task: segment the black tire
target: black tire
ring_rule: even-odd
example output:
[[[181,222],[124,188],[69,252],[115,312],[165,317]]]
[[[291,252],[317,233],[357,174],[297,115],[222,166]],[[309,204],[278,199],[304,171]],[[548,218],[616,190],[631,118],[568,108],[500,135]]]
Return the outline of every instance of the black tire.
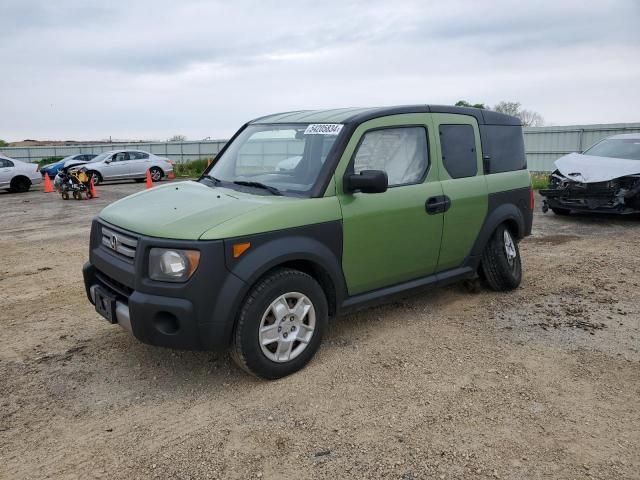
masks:
[[[571,211],[568,209],[561,208],[557,208],[551,207],[551,209],[554,213],[555,214],[561,216],[566,216],[570,215]]]
[[[153,182],[156,182],[161,181],[164,176],[164,173],[160,168],[156,167],[151,167],[149,170]]]
[[[522,271],[521,260],[518,245],[512,234],[506,226],[502,223],[495,231],[489,240],[482,255],[481,265],[482,273],[488,285],[492,290],[499,291],[506,291],[515,289],[520,285],[522,277]],[[511,244],[515,252],[515,257],[508,258],[505,236],[505,231],[511,240]]]
[[[19,176],[12,179],[10,186],[10,191],[16,193],[23,193],[28,192],[32,184],[30,180],[26,177]]]
[[[100,185],[103,181],[103,179],[100,173],[96,171],[88,171],[87,173],[90,179],[94,180],[93,181],[94,186],[96,186]]]
[[[291,374],[303,368],[312,358],[319,347],[328,322],[328,306],[325,294],[320,285],[310,276],[300,271],[282,268],[268,274],[256,283],[247,296],[238,316],[233,336],[231,355],[234,361],[244,370],[252,375],[266,379],[277,379]],[[272,303],[280,297],[294,292],[304,295],[311,303],[315,312],[315,327],[306,345],[296,357],[290,360],[278,362],[267,357],[259,339],[259,332],[263,318],[267,313]],[[275,317],[272,325],[277,325]],[[309,322],[311,316],[305,316]],[[280,334],[286,337],[287,332]],[[291,344],[296,345],[294,340]]]

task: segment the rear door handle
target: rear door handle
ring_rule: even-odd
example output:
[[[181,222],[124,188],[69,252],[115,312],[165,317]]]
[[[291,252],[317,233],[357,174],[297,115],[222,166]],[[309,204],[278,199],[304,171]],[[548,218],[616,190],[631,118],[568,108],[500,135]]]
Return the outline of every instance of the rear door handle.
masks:
[[[425,208],[427,213],[431,215],[446,212],[450,208],[451,202],[449,197],[445,195],[437,196],[431,197],[426,201]]]

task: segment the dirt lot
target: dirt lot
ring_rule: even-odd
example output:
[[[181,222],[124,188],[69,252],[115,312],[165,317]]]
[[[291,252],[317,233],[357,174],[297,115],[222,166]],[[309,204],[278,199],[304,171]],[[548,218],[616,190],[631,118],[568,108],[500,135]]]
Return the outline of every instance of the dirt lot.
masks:
[[[536,214],[533,235],[521,244],[525,274],[523,286],[514,293],[467,292],[461,284],[336,320],[317,357],[304,371],[275,383],[256,380],[236,369],[225,354],[171,351],[142,345],[122,330],[101,320],[84,297],[80,269],[87,257],[90,220],[105,204],[145,187],[137,184],[102,185],[99,200],[63,202],[57,195],[35,192],[19,195],[0,193],[0,327],[0,478],[279,478],[513,479],[534,478],[640,478],[640,218],[570,217]]]

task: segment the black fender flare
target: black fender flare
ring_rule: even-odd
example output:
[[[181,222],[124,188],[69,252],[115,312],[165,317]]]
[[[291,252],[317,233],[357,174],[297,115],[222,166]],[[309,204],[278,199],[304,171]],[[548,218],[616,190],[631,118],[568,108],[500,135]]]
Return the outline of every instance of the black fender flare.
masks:
[[[239,259],[233,259],[231,255],[227,254],[227,266],[232,273],[250,286],[266,273],[279,265],[291,262],[300,261],[310,262],[326,273],[333,283],[337,296],[342,296],[344,291],[344,280],[341,267],[341,257],[334,251],[320,240],[306,236],[288,236],[269,240],[256,246],[252,245]],[[232,252],[232,243],[239,243],[235,241],[224,241],[230,243],[225,247],[226,252]]]
[[[471,257],[480,257],[482,254],[488,241],[495,230],[499,225],[506,222],[515,228],[514,234],[517,239],[523,238],[526,233],[525,219],[520,209],[514,204],[509,203],[500,205],[494,209],[487,215],[469,255]]]

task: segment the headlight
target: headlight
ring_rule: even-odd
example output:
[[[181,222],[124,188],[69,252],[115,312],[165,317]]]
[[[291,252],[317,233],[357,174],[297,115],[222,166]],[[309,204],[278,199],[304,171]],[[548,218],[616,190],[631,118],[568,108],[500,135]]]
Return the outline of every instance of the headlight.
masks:
[[[198,267],[200,256],[200,252],[196,250],[183,250],[171,249],[151,248],[149,256],[149,277],[154,280],[173,282],[183,282],[189,279]]]

